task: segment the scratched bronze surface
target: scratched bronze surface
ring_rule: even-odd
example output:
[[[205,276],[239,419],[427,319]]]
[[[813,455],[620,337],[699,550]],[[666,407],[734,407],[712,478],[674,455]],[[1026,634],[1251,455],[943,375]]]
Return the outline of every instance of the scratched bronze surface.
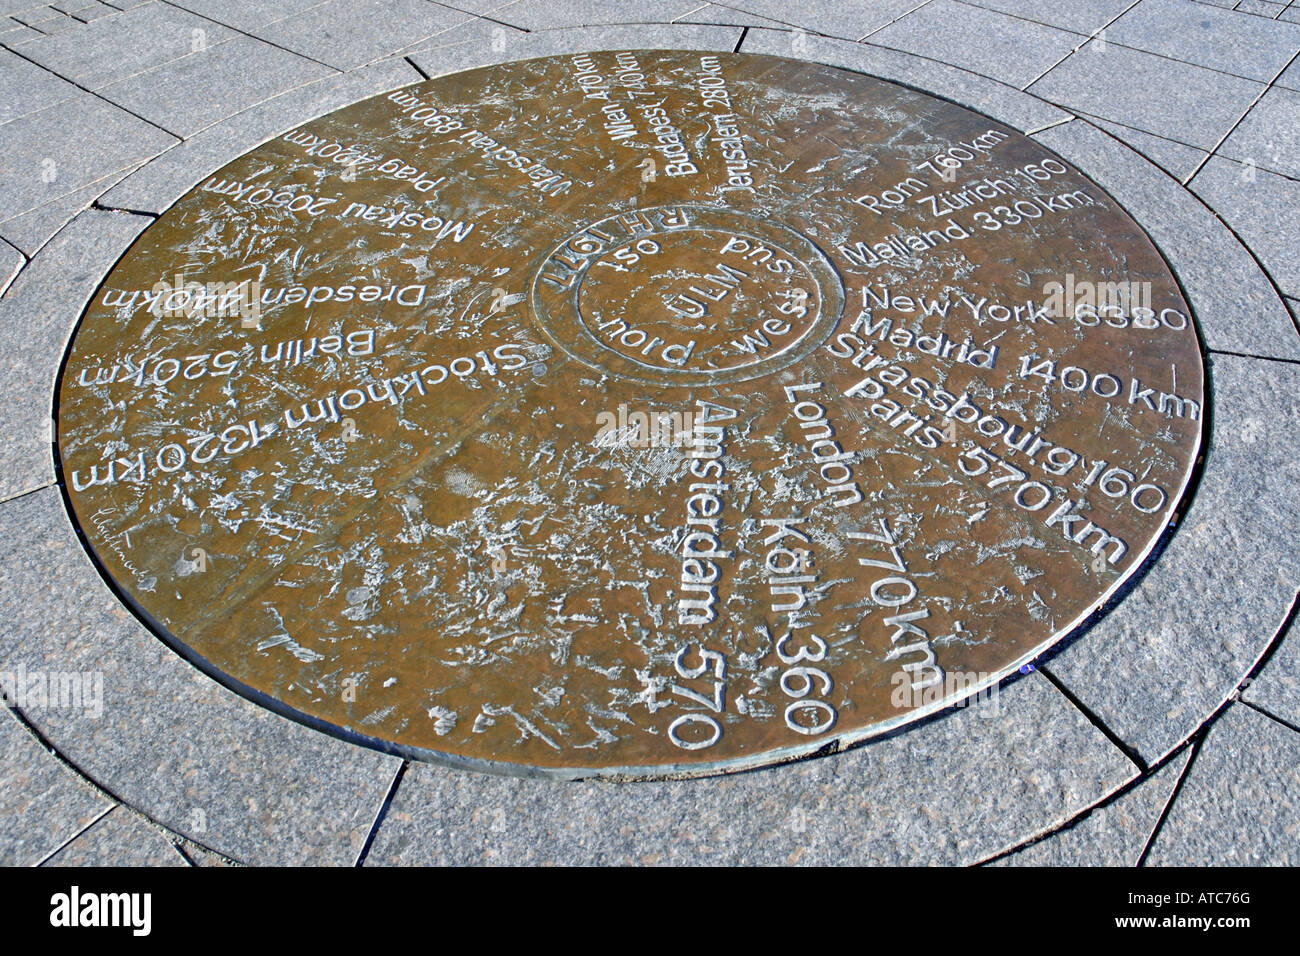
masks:
[[[1170,521],[1198,454],[1204,373],[1188,306],[1150,239],[1098,186],[1035,142],[979,114],[887,82],[819,65],[765,56],[637,51],[536,59],[440,77],[330,114],[256,148],[198,185],[143,234],[97,292],[73,338],[57,394],[59,472],[75,522],[118,592],[172,647],[239,692],[317,727],[394,752],[482,770],[563,777],[688,775],[749,767],[843,747],[983,691],[1073,630],[1140,566]]]

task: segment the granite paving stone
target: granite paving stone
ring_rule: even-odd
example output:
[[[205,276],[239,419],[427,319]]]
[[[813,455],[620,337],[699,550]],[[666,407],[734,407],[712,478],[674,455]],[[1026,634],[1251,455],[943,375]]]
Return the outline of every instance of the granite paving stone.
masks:
[[[72,192],[65,194],[27,211],[0,221],[0,236],[20,249],[28,256],[34,255],[61,229],[77,215],[88,207],[107,190],[140,166],[136,164],[126,170],[120,171]]]
[[[21,10],[14,13],[14,18],[30,26],[53,20],[62,20],[67,16],[47,4],[45,5],[30,5]]]
[[[9,398],[0,409],[0,429],[6,437],[0,448],[0,501],[45,485],[53,481],[53,465],[50,452],[50,418],[54,382],[65,345],[81,310],[112,264],[151,220],[143,216],[91,211],[78,216],[26,266],[0,300],[0,387]]]
[[[1265,87],[1262,82],[1239,78],[1113,43],[1100,44],[1090,41],[1029,87],[1029,92],[1066,108],[1078,110],[1211,151]]]
[[[161,3],[155,3],[90,23],[80,29],[51,36],[24,46],[23,53],[49,70],[90,90],[99,90],[110,84],[156,68],[171,61],[194,54],[200,45],[214,47],[237,36],[235,32],[189,12]]]
[[[244,32],[254,32],[259,28],[320,4],[323,0],[167,0],[173,5]]]
[[[42,864],[46,867],[109,867],[132,866],[173,868],[187,866],[186,861],[166,838],[162,830],[148,824],[121,806],[117,806]]]
[[[1062,822],[1135,776],[1133,765],[1043,677],[1032,674],[1004,688],[1000,695],[979,706],[953,711],[921,728],[836,755],[742,774],[704,780],[623,784],[596,782],[569,783],[494,777],[414,763],[407,772],[372,847],[366,864],[714,864],[725,865],[909,863],[971,863],[1013,845],[1027,821]]]
[[[653,23],[671,22],[677,17],[690,12],[700,5],[700,0],[639,0],[635,3],[628,3],[621,0],[518,0],[513,3],[494,9],[491,14],[493,19],[531,31],[537,31],[568,27],[585,27],[636,22]]]
[[[1196,170],[1208,154],[1206,151],[1102,119],[1081,114],[1082,118],[1097,126],[1142,154],[1181,182]]]
[[[1013,15],[1037,22],[1089,35],[1105,26],[1132,4],[1134,0],[1071,0],[1067,4],[1056,0],[964,0],[975,5]]]
[[[1259,17],[1271,19],[1277,18],[1286,7],[1280,3],[1275,3],[1268,0],[1240,0],[1239,4],[1234,8],[1237,12],[1251,14]]]
[[[1300,181],[1259,169],[1250,169],[1234,162],[1212,157],[1189,184],[1191,189],[1213,208],[1255,253],[1284,293],[1300,297],[1300,217],[1295,213],[1300,207]]]
[[[182,841],[179,850],[192,866],[199,867],[227,867],[240,865],[218,854],[198,846],[188,841]]]
[[[1120,796],[1088,811],[1061,830],[995,861],[994,866],[1136,866],[1188,762],[1191,751],[1187,748],[1154,773],[1134,785]]]
[[[869,43],[853,43],[831,38],[805,36],[802,56],[807,59],[855,70],[921,88],[983,113],[1022,131],[1036,130],[1070,118],[1068,114],[1011,86],[963,70]],[[750,28],[741,47],[742,52],[790,56],[790,36],[788,32]]]
[[[0,296],[3,294],[26,262],[26,258],[16,247],[0,238]]]
[[[396,759],[346,743],[284,719],[227,691],[177,656],[141,626],[102,583],[70,527],[58,490],[50,487],[0,505],[0,590],[6,604],[0,631],[0,658],[35,669],[103,673],[103,709],[98,719],[80,712],[50,709],[36,723],[55,747],[92,779],[111,781],[115,795],[160,825],[239,860],[262,864],[350,864],[359,852],[397,765]]]
[[[1083,39],[1079,35],[952,0],[933,0],[870,36],[871,42],[938,60],[1022,88],[1041,75],[1073,50]]]
[[[630,49],[675,49],[732,50],[742,35],[742,28],[693,24],[656,24],[652,25],[613,25],[529,33],[509,36],[507,42],[494,44],[486,38],[411,53],[409,58],[430,77],[500,62],[573,52]]]
[[[1190,298],[1198,320],[1204,343],[1211,349],[1289,359],[1300,358],[1300,338],[1275,289],[1251,255],[1213,213],[1174,180],[1115,139],[1086,123],[1073,122],[1038,133],[1035,137],[1097,181],[1134,216],[1160,248]]]
[[[1241,16],[1231,11],[1189,4],[1184,0],[1142,0],[1105,30],[1107,41],[1163,55],[1176,60],[1259,80],[1271,81],[1300,49],[1300,26],[1267,22],[1259,18]]]
[[[1149,763],[1157,762],[1184,740],[1232,693],[1261,657],[1300,588],[1300,556],[1293,547],[1296,534],[1295,490],[1300,480],[1300,365],[1211,353],[1209,367],[1214,416],[1202,481],[1167,549],[1124,600],[1079,640],[1052,656],[1045,664],[1090,710]]]
[[[490,44],[497,53],[503,53],[517,41],[529,37],[531,33],[521,28],[477,17],[473,17],[445,31],[425,40],[406,51],[406,55],[463,44]]]
[[[46,7],[48,6],[36,0],[23,0],[0,0],[0,15],[8,15],[25,12]]]
[[[99,201],[105,207],[160,214],[189,190],[226,164],[256,146],[318,116],[367,97],[422,79],[417,70],[402,59],[381,62],[343,74],[336,74],[278,95],[206,128],[156,158],[104,194]]]
[[[871,3],[846,4],[835,0],[806,0],[800,3],[789,3],[782,0],[728,0],[727,5],[738,9],[829,36],[853,40],[862,39],[922,5],[925,0],[877,0]]]
[[[14,50],[21,50],[24,44],[31,41],[46,36],[38,30],[14,21],[16,26],[5,31],[0,37],[0,43]]]
[[[1275,81],[1275,85],[1294,90],[1300,90],[1300,56],[1296,56]],[[1279,21],[1285,23],[1290,21]]]
[[[1285,22],[1300,23],[1300,7],[1292,6],[1288,6],[1279,14],[1278,19]]]
[[[0,178],[0,219],[6,219],[35,208],[132,166],[168,148],[176,138],[91,94],[79,91],[56,105],[15,119],[3,126],[5,149],[0,161],[5,174]]]
[[[5,95],[0,98],[0,125],[22,116],[49,108],[76,94],[78,89],[71,83],[52,74],[47,70],[8,50],[0,50],[0,88],[4,89]]]
[[[55,12],[53,15],[34,24],[31,27],[45,36],[52,36],[78,29],[84,26],[80,22],[64,14]]]
[[[1296,727],[1300,727],[1300,626],[1293,620],[1289,628],[1267,663],[1251,683],[1242,690],[1241,699],[1265,710],[1274,716]]]
[[[480,16],[491,14],[495,11],[513,4],[518,0],[437,0],[441,5]]]
[[[329,0],[259,28],[255,34],[273,43],[341,70],[347,70],[408,48],[469,19],[468,15],[422,0]]]
[[[334,69],[251,37],[239,36],[219,45],[165,64],[154,70],[108,86],[99,91],[105,98],[184,138],[235,113],[278,94],[334,73]]]
[[[1274,86],[1265,94],[1227,138],[1218,151],[1222,155],[1232,159],[1252,162],[1259,168],[1277,172],[1295,179],[1300,177],[1300,92]]]
[[[1145,862],[1151,866],[1294,866],[1300,863],[1300,734],[1241,704],[1230,706],[1209,730]]]
[[[95,1],[88,4],[82,2],[74,9],[69,12],[71,16],[84,22],[94,22],[100,19],[117,14],[122,11],[107,4]]]
[[[47,752],[6,708],[0,708],[0,830],[0,866],[27,866],[36,864],[86,827],[112,805],[103,796]],[[0,657],[0,671],[14,674],[13,666],[6,655]]]
[[[676,18],[674,22],[683,23],[705,23],[764,27],[781,29],[789,27],[777,20],[740,10],[732,6],[716,3],[707,3],[687,14]]]

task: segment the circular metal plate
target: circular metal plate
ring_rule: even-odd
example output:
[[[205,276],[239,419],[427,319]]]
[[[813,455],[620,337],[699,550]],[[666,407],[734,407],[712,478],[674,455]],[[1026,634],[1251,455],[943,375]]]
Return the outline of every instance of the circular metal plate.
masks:
[[[990,686],[1070,632],[1140,566],[1168,524],[1198,454],[1203,375],[1196,333],[1177,284],[1148,238],[1102,189],[1035,142],[972,111],[883,81],[819,65],[760,56],[640,51],[538,59],[445,76],[346,108],[264,144],[198,186],[144,233],[99,289],[73,339],[58,390],[58,465],[73,515],[102,571],[161,637],[232,688],[307,723],[396,753],[518,774],[668,776],[740,769],[829,749],[891,729]]]

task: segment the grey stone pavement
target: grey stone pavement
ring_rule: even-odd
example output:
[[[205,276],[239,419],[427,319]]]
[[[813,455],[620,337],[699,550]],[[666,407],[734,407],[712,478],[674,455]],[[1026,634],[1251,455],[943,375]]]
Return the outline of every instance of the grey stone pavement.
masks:
[[[0,864],[117,865],[503,863],[845,863],[1213,865],[1300,863],[1300,627],[1294,625],[1300,566],[1295,543],[1300,483],[1300,3],[1262,0],[638,0],[357,0],[0,0],[0,498],[0,671],[77,671],[103,678],[102,708],[6,707],[0,715]],[[1203,473],[1163,553],[1112,610],[1029,672],[1003,684],[994,707],[954,709],[906,732],[834,756],[728,777],[660,784],[564,783],[491,777],[402,761],[330,738],[262,710],[202,676],[150,635],[115,599],[82,553],[54,484],[49,422],[54,376],[69,334],[94,288],[136,236],[193,184],[256,145],[332,109],[433,75],[536,55],[619,48],[734,49],[812,59],[893,79],[977,109],[1037,138],[1106,188],[1152,236],[1186,289],[1206,347],[1211,399]]]

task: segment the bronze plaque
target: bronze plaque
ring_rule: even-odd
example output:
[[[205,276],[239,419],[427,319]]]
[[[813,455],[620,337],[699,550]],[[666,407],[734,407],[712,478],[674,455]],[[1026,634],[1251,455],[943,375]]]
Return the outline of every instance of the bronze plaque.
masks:
[[[96,293],[72,341],[58,390],[58,468],[76,524],[118,592],[172,647],[234,689],[306,723],[391,752],[483,770],[564,777],[690,776],[787,760],[874,736],[987,689],[1073,630],[1140,567],[1171,519],[1198,454],[1204,375],[1191,313],[1162,257],[1130,217],[1095,184],[1039,144],[982,115],[884,81],[803,61],[720,53],[633,51],[544,58],[448,75],[342,109],[256,148],[196,187],[143,234]]]

